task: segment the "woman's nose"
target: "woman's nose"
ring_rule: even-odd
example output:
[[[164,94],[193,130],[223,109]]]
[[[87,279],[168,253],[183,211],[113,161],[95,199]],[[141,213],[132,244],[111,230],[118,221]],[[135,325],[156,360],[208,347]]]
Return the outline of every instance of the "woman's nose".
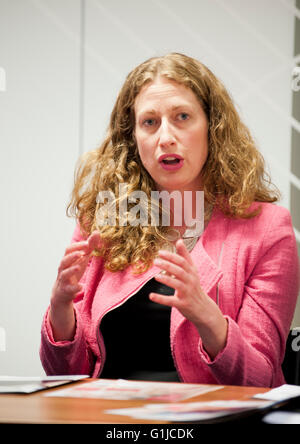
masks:
[[[174,144],[175,144],[175,138],[171,128],[169,122],[165,121],[162,121],[159,134],[159,145],[162,146],[170,146]]]

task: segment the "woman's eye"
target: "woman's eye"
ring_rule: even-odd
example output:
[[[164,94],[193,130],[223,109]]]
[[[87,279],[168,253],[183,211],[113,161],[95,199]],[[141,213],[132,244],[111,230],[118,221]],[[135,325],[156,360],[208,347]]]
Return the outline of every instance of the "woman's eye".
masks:
[[[155,123],[156,122],[155,119],[148,119],[144,120],[143,124],[146,126],[153,126]]]
[[[190,116],[186,113],[180,113],[179,115],[179,119],[182,120],[187,120],[189,117]]]

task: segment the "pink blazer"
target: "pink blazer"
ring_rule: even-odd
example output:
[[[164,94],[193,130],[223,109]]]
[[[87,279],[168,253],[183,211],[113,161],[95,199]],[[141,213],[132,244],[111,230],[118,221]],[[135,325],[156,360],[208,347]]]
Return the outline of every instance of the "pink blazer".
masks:
[[[226,346],[212,361],[206,354],[195,326],[176,309],[172,308],[170,326],[170,341],[171,351],[178,374],[182,382],[274,387],[284,383],[281,365],[284,357],[286,340],[295,309],[299,287],[299,265],[295,238],[289,211],[275,204],[262,203],[262,213],[251,219],[231,219],[226,217],[216,208],[205,231],[191,252],[192,258],[198,269],[202,288],[217,303],[228,321],[228,334]],[[81,281],[85,288],[75,301],[76,333],[72,341],[54,342],[47,312],[43,320],[40,353],[41,360],[46,373],[50,375],[65,374],[87,374],[99,378],[105,361],[105,347],[100,330],[102,317],[109,311],[121,305],[160,270],[155,266],[140,275],[133,275],[131,266],[121,272],[112,273],[104,269],[102,258],[92,257]],[[83,240],[77,224],[71,243]]]

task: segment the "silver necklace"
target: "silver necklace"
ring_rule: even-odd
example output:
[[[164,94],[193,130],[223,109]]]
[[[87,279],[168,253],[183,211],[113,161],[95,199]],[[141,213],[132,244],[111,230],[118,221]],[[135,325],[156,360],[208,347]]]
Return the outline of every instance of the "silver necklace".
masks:
[[[209,205],[206,212],[204,222],[204,228],[196,230],[196,223],[191,227],[187,228],[182,236],[178,230],[174,228],[168,233],[166,237],[168,241],[164,244],[162,248],[172,252],[176,252],[176,248],[175,245],[176,241],[182,237],[182,239],[188,251],[192,251],[198,240],[201,236],[209,221],[212,215],[213,205]]]

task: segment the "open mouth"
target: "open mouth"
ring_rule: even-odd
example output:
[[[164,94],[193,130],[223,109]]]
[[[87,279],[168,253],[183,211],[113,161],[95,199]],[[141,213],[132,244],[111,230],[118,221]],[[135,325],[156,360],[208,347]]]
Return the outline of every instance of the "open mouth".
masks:
[[[179,156],[175,155],[168,155],[170,156],[166,156],[161,159],[160,162],[161,165],[164,170],[175,171],[179,169],[183,166],[184,159]]]
[[[168,165],[177,164],[180,162],[180,159],[177,158],[167,159],[168,158],[162,160],[163,163]]]

